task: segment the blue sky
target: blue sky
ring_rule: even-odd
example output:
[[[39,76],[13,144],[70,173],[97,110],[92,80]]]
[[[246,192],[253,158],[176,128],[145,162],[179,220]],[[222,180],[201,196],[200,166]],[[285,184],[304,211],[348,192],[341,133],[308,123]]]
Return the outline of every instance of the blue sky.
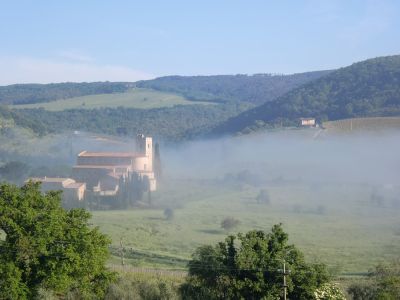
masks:
[[[132,81],[160,76],[176,74],[183,75],[231,74],[244,73],[293,73],[342,67],[358,61],[377,56],[400,54],[400,0],[359,1],[297,0],[288,1],[246,0],[182,1],[175,0],[161,1],[109,1],[95,0],[76,1],[72,0],[58,1],[0,1],[0,85],[21,82],[40,82],[118,80]]]

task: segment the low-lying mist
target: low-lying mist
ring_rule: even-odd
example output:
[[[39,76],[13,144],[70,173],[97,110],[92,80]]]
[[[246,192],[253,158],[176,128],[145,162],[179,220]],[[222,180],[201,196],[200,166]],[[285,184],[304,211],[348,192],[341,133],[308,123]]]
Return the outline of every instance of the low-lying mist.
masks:
[[[174,147],[166,147],[161,151],[165,172],[168,176],[188,178],[219,178],[231,173],[237,173],[243,171],[259,176],[266,180],[280,179],[310,182],[361,183],[376,184],[388,184],[395,185],[399,184],[400,174],[400,132],[372,133],[360,133],[349,135],[320,135],[315,139],[316,130],[308,130],[290,130],[264,133],[247,136],[190,142]]]
[[[294,181],[308,183],[339,183],[348,184],[352,183],[376,185],[399,185],[400,173],[400,132],[390,131],[382,133],[370,132],[342,135],[319,134],[316,139],[318,131],[313,129],[304,130],[284,130],[244,136],[186,142],[179,144],[161,143],[161,155],[164,179],[219,179],[237,177],[244,177],[257,183],[274,180]],[[77,132],[64,135],[56,135],[37,138],[30,136],[25,132],[15,131],[2,136],[0,159],[3,164],[9,161],[20,161],[29,165],[33,168],[50,167],[68,166],[72,167],[75,163],[77,154],[83,150],[96,151],[135,151],[134,140],[109,137]]]
[[[4,180],[19,184],[29,177],[36,176],[63,177],[68,177],[71,175],[72,167],[76,162],[77,154],[84,150],[93,151],[109,151],[113,152],[124,151],[135,151],[134,144],[131,139],[125,139],[82,132],[73,132],[62,134],[51,134],[41,137],[39,137],[28,130],[16,127],[7,130],[0,133],[0,180]],[[7,170],[10,169],[12,174]]]
[[[176,207],[180,218],[176,222],[186,218],[201,234],[196,235],[197,239],[214,240],[210,234],[203,237],[203,233],[217,232],[220,222],[229,216],[241,223],[235,230],[241,232],[253,229],[267,230],[271,225],[282,222],[289,233],[292,241],[303,249],[309,259],[319,259],[334,268],[337,272],[366,271],[379,261],[397,258],[400,250],[400,222],[398,218],[400,210],[400,133],[394,131],[378,132],[365,132],[337,135],[313,129],[268,132],[244,136],[190,142],[175,146],[164,146],[161,150],[165,181],[160,184],[159,204]],[[172,189],[169,199],[163,188]],[[182,191],[179,195],[174,190]]]
[[[229,232],[221,228],[221,222],[229,217],[238,224],[233,231],[244,232],[254,229],[267,230],[274,224],[282,222],[290,235],[290,239],[304,251],[308,259],[317,258],[342,272],[364,272],[381,260],[389,260],[398,256],[400,249],[400,223],[398,217],[400,210],[400,133],[395,131],[354,133],[343,135],[335,135],[315,129],[270,131],[258,134],[188,142],[177,144],[160,141],[160,151],[163,174],[157,184],[159,189],[151,194],[151,203],[132,207],[93,211],[93,222],[113,238],[114,244],[118,245],[122,234],[126,239],[127,245],[146,251],[159,251],[189,257],[197,246],[221,241]],[[15,175],[16,183],[21,184],[27,176],[68,176],[68,172],[76,162],[76,155],[82,151],[135,151],[134,138],[118,138],[77,132],[64,135],[47,136],[40,138],[19,132],[9,132],[9,136],[1,135],[0,170],[6,162],[17,161],[30,165],[29,169],[19,166],[21,172]],[[164,211],[170,212],[167,218]],[[0,180],[9,180],[3,176]]]

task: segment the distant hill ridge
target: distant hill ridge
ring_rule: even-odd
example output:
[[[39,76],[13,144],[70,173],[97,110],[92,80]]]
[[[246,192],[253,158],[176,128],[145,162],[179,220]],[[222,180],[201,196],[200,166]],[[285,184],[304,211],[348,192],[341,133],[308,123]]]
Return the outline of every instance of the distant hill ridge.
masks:
[[[266,103],[244,112],[215,128],[214,134],[222,134],[254,131],[260,128],[268,128],[278,126],[295,125],[299,117],[315,117],[318,121],[335,120],[358,117],[385,116],[395,116],[400,115],[400,55],[380,57],[352,64],[351,66],[344,67],[295,89],[280,97],[275,101]]]
[[[258,105],[266,102],[271,101],[297,87],[326,75],[332,71],[317,71],[287,75],[262,74],[248,75],[241,74],[235,75],[192,76],[168,76],[157,78],[153,80],[140,81],[136,83],[136,87],[149,88],[161,91],[177,93],[182,95],[190,100],[197,101],[232,102],[247,102]]]
[[[43,85],[16,85],[0,87],[0,117],[12,120],[18,126],[27,127],[40,134],[70,130],[85,130],[108,134],[131,135],[138,131],[168,139],[181,140],[213,134],[217,136],[225,134],[247,133],[261,129],[296,125],[299,117],[315,117],[319,122],[351,118],[383,116],[400,116],[400,55],[370,59],[333,71],[314,72],[290,75],[271,75],[267,74],[251,75],[192,76],[186,77],[172,76],[133,83],[126,82],[66,83]],[[40,109],[11,109],[1,105],[5,103],[19,103],[51,101],[81,95],[103,94],[108,102],[107,94],[117,93],[124,94],[136,87],[175,93],[194,100],[219,101],[219,105],[174,105],[169,107],[149,109],[131,109],[120,106],[113,109],[102,107],[65,109],[59,112],[51,112]],[[108,101],[113,102],[111,94]]]
[[[183,96],[189,100],[196,101],[229,102],[244,102],[258,105],[265,102],[273,100],[294,88],[323,76],[329,73],[329,71],[318,71],[289,75],[274,75],[268,74],[246,75],[189,76],[169,76],[157,78],[153,80],[140,81],[136,82],[104,82],[74,83],[70,82],[64,83],[40,84],[17,84],[5,86],[0,86],[0,104],[30,104],[50,102],[62,99],[66,99],[83,96],[104,94],[121,93],[127,92],[131,87],[137,87],[151,89],[162,92],[174,93]]]
[[[0,104],[28,104],[48,102],[60,99],[64,99],[82,96],[100,94],[108,94],[127,91],[132,85],[131,83],[117,82],[103,82],[77,83],[67,82],[65,83],[37,84],[16,84],[5,86],[0,86]]]

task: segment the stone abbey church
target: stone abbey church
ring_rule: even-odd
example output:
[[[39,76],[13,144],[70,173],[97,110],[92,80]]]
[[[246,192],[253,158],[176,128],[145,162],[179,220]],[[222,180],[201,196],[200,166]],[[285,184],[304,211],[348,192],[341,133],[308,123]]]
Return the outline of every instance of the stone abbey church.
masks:
[[[152,137],[145,136],[141,134],[136,137],[136,152],[95,152],[83,151],[78,154],[76,164],[73,169],[71,178],[54,178],[49,177],[35,178],[29,179],[35,182],[41,182],[42,191],[55,190],[62,190],[64,200],[68,199],[69,203],[74,202],[78,203],[86,197],[99,199],[103,198],[114,199],[124,199],[123,201],[131,202],[144,192],[151,192],[157,190],[157,184],[155,168],[159,162],[158,148],[154,151]]]

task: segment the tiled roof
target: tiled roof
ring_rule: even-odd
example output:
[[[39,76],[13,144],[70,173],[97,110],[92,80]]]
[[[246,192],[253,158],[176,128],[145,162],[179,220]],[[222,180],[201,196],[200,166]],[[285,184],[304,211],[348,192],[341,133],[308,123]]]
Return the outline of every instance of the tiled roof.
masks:
[[[76,165],[72,168],[75,168],[80,169],[78,168],[87,169],[91,168],[96,169],[108,169],[125,168],[129,168],[132,166],[130,165],[97,165],[91,164],[89,165]]]
[[[81,186],[85,185],[85,183],[75,182],[77,183],[72,183],[67,185],[67,186],[64,187],[66,188],[72,188],[76,189],[81,187]]]
[[[143,155],[139,153],[129,152],[90,152],[84,151],[78,154],[79,157],[115,157],[119,158],[134,157],[138,157],[143,156]]]
[[[74,180],[69,178],[51,177],[45,177],[41,178],[37,177],[32,177],[34,178],[30,178],[26,181],[32,180],[31,181],[35,182],[50,183],[62,183],[66,181],[72,181]]]

